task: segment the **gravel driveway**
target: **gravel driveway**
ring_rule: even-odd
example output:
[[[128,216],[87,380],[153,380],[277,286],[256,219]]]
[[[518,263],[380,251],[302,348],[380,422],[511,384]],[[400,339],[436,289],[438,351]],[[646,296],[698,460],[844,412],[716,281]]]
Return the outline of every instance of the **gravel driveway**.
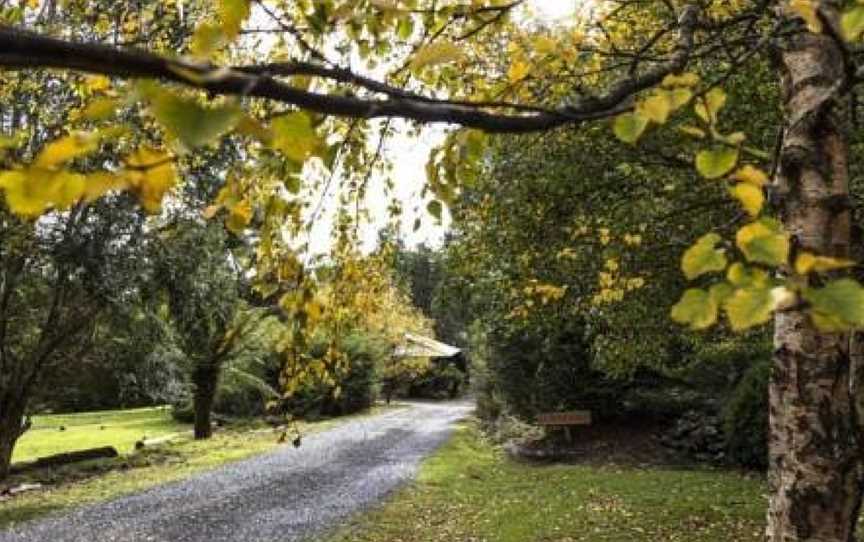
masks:
[[[395,488],[413,477],[421,460],[446,440],[455,422],[467,415],[472,406],[466,402],[411,403],[410,407],[350,422],[328,431],[307,436],[299,450],[287,445],[276,451],[222,467],[183,481],[157,487],[142,493],[95,505],[87,506],[65,514],[23,524],[10,531],[0,531],[0,542],[22,541],[33,542],[181,541],[208,542],[235,541],[241,542],[305,540],[337,524],[339,519],[378,502]]]

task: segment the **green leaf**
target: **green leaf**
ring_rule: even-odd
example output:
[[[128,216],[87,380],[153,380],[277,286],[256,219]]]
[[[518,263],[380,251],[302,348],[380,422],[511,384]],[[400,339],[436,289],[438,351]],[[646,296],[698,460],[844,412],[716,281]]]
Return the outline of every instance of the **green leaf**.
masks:
[[[299,174],[289,174],[285,176],[283,183],[289,193],[294,194],[299,194],[302,184],[302,176]]]
[[[80,113],[80,118],[85,120],[94,121],[104,120],[115,115],[117,110],[121,106],[120,101],[114,98],[104,97],[97,97],[90,102]]]
[[[463,48],[451,42],[445,41],[438,41],[421,48],[416,52],[412,58],[410,65],[412,71],[417,72],[423,68],[429,66],[443,64],[457,61],[463,58],[464,54]]]
[[[176,137],[186,148],[193,148],[207,145],[233,129],[242,118],[242,111],[236,103],[228,102],[214,106],[204,106],[195,99],[182,96],[163,90],[159,92],[152,93],[151,111],[157,120],[171,136]]]
[[[623,113],[615,118],[613,129],[614,133],[618,139],[626,143],[633,144],[640,138],[648,125],[649,119],[637,113]]]
[[[226,37],[222,28],[215,24],[208,22],[204,22],[197,27],[191,39],[190,46],[190,51],[194,57],[205,58],[226,44]]]
[[[841,25],[844,38],[849,41],[855,41],[864,31],[864,6],[859,4],[843,13],[841,20]]]
[[[722,239],[717,233],[710,233],[703,236],[692,246],[684,253],[681,263],[681,268],[688,280],[692,280],[703,274],[716,271],[721,271],[725,269],[728,263],[723,250],[715,248]]]
[[[695,164],[698,172],[704,177],[708,179],[715,179],[723,176],[730,172],[737,164],[739,156],[739,152],[737,148],[721,147],[710,150],[703,150],[697,153]]]
[[[733,330],[739,331],[770,321],[775,304],[775,298],[772,294],[772,289],[768,287],[749,287],[736,290],[734,294],[726,300],[724,305],[727,316]]]
[[[767,273],[761,269],[748,267],[739,262],[731,264],[727,272],[727,280],[733,285],[739,287],[750,287],[752,286],[763,287],[768,285],[770,281]]]
[[[779,222],[775,219],[763,218],[739,229],[736,235],[736,244],[748,261],[761,263],[773,266],[777,266],[787,263],[789,255],[790,244],[789,237]]]
[[[722,306],[725,301],[733,295],[735,291],[734,287],[727,282],[720,282],[711,286],[709,290],[709,294],[711,298],[718,306]]]
[[[822,288],[816,289],[808,289],[803,292],[803,297],[810,305],[810,313],[815,325],[825,331],[844,331],[864,326],[864,288],[855,280],[847,278],[830,282]]]
[[[708,328],[717,321],[718,305],[707,291],[699,289],[688,289],[684,293],[681,299],[672,307],[671,314],[672,319],[678,323],[687,325],[696,330]]]
[[[404,40],[408,40],[413,34],[414,30],[414,24],[413,19],[409,16],[405,16],[400,19],[398,24],[397,31],[399,37]]]
[[[427,208],[427,212],[434,217],[439,221],[441,221],[442,217],[443,206],[439,200],[433,200],[428,203]]]
[[[280,151],[295,163],[302,164],[311,156],[322,154],[326,151],[323,139],[316,133],[309,115],[303,112],[296,112],[281,116],[272,121],[271,126],[273,136],[271,146]]]

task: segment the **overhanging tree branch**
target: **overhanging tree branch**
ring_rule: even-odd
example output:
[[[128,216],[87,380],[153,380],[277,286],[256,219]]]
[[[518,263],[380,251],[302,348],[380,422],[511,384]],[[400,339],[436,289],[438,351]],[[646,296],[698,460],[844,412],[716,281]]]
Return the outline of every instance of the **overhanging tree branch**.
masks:
[[[40,35],[20,28],[0,26],[0,66],[9,69],[55,68],[127,78],[160,79],[203,90],[214,95],[243,96],[267,99],[328,115],[359,118],[395,117],[418,121],[451,123],[495,133],[518,133],[547,130],[567,124],[608,117],[629,109],[631,96],[659,83],[667,74],[684,70],[693,47],[693,35],[699,9],[689,5],[682,12],[679,22],[679,42],[669,61],[614,84],[602,95],[556,110],[502,103],[456,102],[423,97],[342,69],[303,63],[292,64],[294,73],[308,73],[337,82],[348,83],[388,96],[386,100],[326,94],[299,89],[277,79],[270,72],[275,66],[250,66],[230,68],[190,62],[132,49],[125,50],[97,43],[73,42]],[[290,73],[289,66],[281,64],[278,71],[283,74]]]

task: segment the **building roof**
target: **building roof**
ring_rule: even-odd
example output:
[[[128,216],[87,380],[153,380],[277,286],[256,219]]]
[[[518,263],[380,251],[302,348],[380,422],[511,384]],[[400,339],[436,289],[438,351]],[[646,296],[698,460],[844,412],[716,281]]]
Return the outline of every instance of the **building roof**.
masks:
[[[461,353],[460,349],[435,340],[430,338],[409,333],[405,333],[403,343],[396,347],[394,354],[397,357],[451,357]]]

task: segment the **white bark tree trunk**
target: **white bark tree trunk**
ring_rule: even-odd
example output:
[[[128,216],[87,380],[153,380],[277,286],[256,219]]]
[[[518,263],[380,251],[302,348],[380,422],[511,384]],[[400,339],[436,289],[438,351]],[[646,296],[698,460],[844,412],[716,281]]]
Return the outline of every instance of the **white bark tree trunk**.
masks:
[[[766,538],[771,542],[852,542],[861,504],[862,482],[862,459],[858,442],[859,426],[855,419],[855,399],[852,395],[850,342],[847,334],[819,332],[804,311],[779,312],[775,317],[774,360],[769,392],[770,410],[770,470],[769,475],[770,497]],[[846,134],[848,109],[844,102],[846,73],[842,52],[835,39],[826,34],[801,33],[788,41],[780,53],[786,122],[778,172],[774,185],[781,207],[781,218],[792,239],[793,252],[806,251],[823,255],[845,256],[849,255],[850,223]]]

